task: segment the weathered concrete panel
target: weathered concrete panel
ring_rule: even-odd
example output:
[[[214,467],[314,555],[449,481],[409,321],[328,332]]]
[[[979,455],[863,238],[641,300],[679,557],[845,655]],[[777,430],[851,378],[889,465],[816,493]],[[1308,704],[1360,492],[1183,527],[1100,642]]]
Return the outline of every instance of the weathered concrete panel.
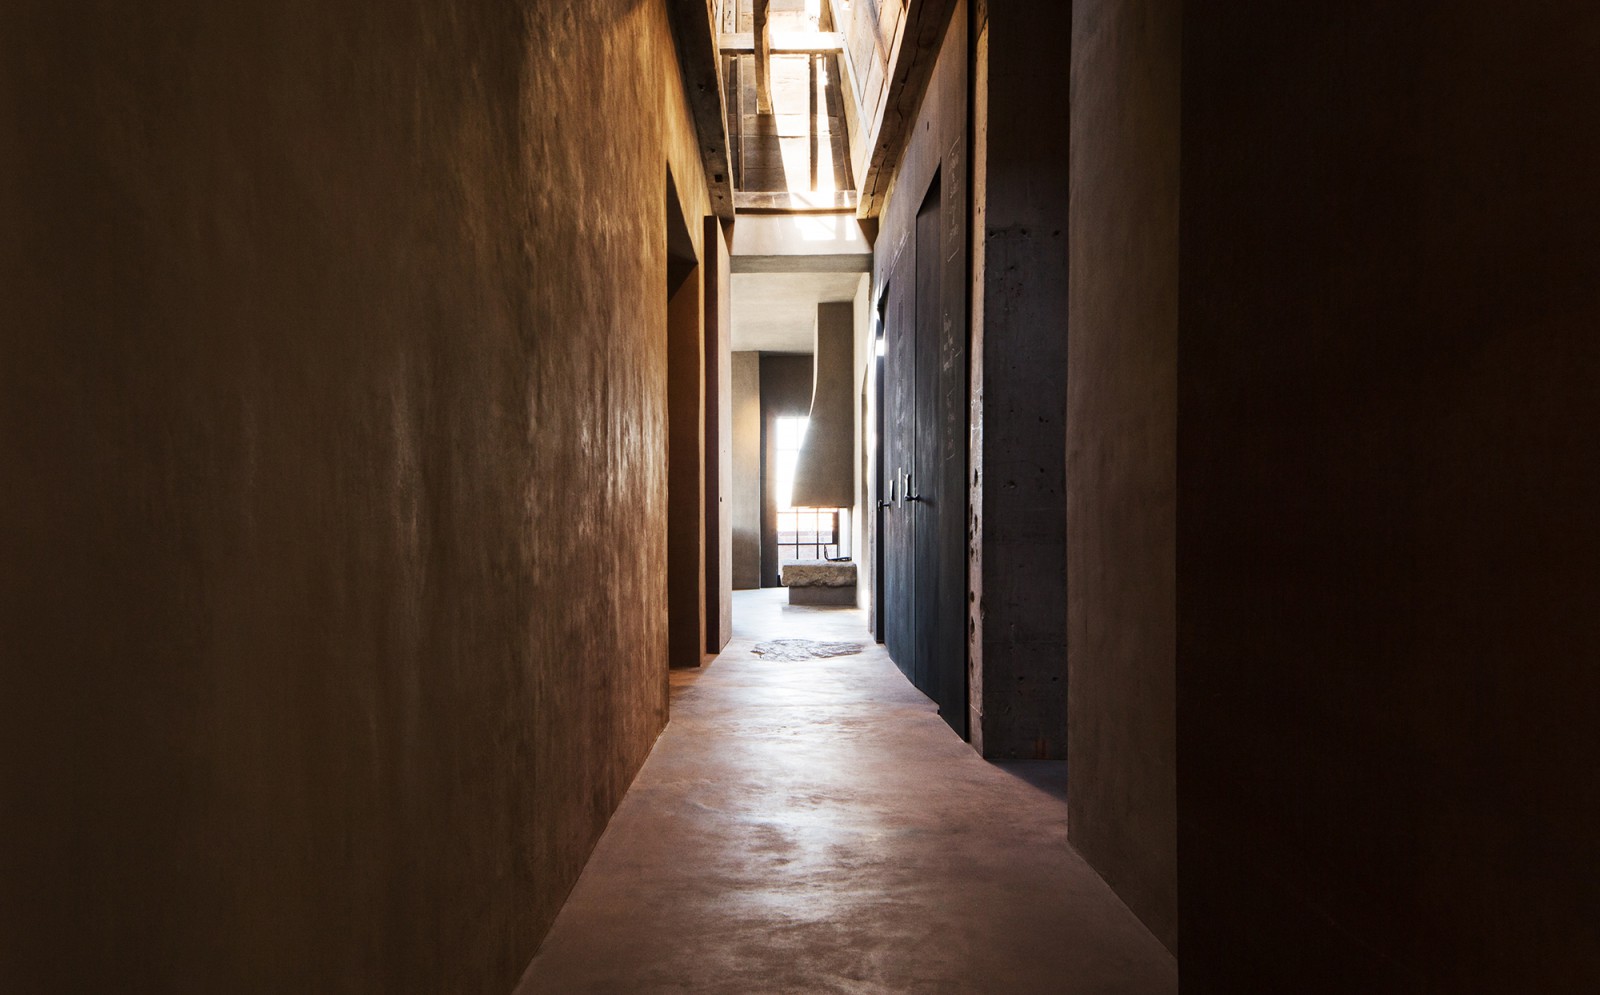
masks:
[[[1600,747],[1594,708],[1600,697],[1600,335],[1600,131],[1593,127],[1600,9],[1585,3],[1506,4],[1475,0],[1303,5],[1247,1],[1185,5],[1179,488],[1179,789],[1184,992],[1571,992],[1600,990],[1600,876],[1595,873],[1595,827],[1600,824]]]
[[[1070,834],[1074,844],[1162,940],[1174,951],[1178,942],[1177,901],[1175,702],[1175,588],[1180,4],[1174,0],[1077,0],[1073,3],[1071,128],[1070,329],[1068,340],[1067,507]]]
[[[660,2],[373,4],[345,0],[81,5],[15,0],[3,13],[0,286],[8,316],[0,327],[0,765],[0,988],[10,991],[509,991],[666,719],[663,174],[670,159],[690,218],[708,213],[664,11]]]

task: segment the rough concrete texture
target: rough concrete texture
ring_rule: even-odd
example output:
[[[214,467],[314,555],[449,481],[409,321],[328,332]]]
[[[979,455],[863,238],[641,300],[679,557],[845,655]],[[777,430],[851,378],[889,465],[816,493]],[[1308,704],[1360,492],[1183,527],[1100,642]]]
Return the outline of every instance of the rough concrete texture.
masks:
[[[522,983],[521,992],[859,993],[960,992],[1157,994],[1177,991],[1173,958],[1067,845],[1061,764],[992,766],[963,743],[869,638],[861,611],[784,607],[779,591],[737,593],[735,639],[715,662],[674,689],[673,718]],[[751,655],[756,638],[792,637],[868,644],[862,654],[799,662],[768,661]]]
[[[1184,5],[1179,478],[1179,793],[1184,991],[1575,992],[1600,990],[1600,876],[1594,872],[1600,789],[1595,703],[1600,700],[1600,481],[1596,429],[1600,424],[1600,130],[1593,128],[1600,8],[1576,1],[1513,5],[1485,1],[1303,5],[1250,1]]]
[[[8,314],[0,330],[0,787],[0,987],[8,991],[505,991],[512,987],[666,718],[664,574],[664,172],[680,176],[686,217],[707,212],[660,2],[373,4],[343,0],[83,5],[14,0],[1,13],[0,288]]]
[[[838,563],[827,561],[799,561],[783,565],[781,572],[782,584],[789,589],[789,603],[793,605],[857,605],[857,566],[853,563]]]
[[[838,563],[822,560],[804,560],[785,564],[781,572],[783,584],[788,587],[805,587],[812,586],[839,587],[854,586],[857,578],[856,564],[852,563]]]
[[[972,643],[981,678],[981,727],[973,741],[990,758],[1066,759],[1068,751],[1066,579],[1066,453],[1061,441],[1066,410],[1068,221],[1068,114],[1040,114],[1040,107],[1066,107],[1070,80],[1060,49],[1071,28],[1071,7],[1051,0],[998,4],[992,17],[983,3],[975,14],[987,53],[980,101],[974,101],[975,154],[985,160],[974,184],[974,216],[983,234],[975,250],[973,324],[971,434],[972,522],[969,543],[979,549],[969,566],[969,585],[974,595]]]
[[[736,352],[732,354],[733,426],[733,589],[742,590],[760,587],[762,466],[761,455],[762,435],[760,387],[760,355],[754,352]]]
[[[1070,795],[1073,843],[1170,948],[1178,941],[1176,828],[1175,633],[1179,61],[1180,5],[1174,0],[1079,0],[1072,5],[1071,284],[1067,434],[1067,517]]]
[[[819,304],[816,309],[815,346],[813,357],[813,383],[808,428],[797,459],[792,501],[798,507],[827,508],[852,508],[855,500],[855,386],[852,374],[854,349],[854,303],[848,301]]]
[[[852,584],[847,586],[834,586],[812,585],[789,587],[788,603],[792,605],[831,606],[847,606],[854,607],[857,603],[857,587]]]

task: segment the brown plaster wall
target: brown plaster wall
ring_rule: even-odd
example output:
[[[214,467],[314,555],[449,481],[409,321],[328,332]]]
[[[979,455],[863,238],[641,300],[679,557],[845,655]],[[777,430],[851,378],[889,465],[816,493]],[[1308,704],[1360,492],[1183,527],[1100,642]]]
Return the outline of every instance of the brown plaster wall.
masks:
[[[1062,434],[1066,411],[1067,350],[1068,118],[1069,74],[1061,43],[1071,32],[1071,5],[1054,0],[1025,0],[1004,4],[976,3],[977,53],[974,103],[974,220],[974,297],[982,303],[973,311],[972,539],[973,641],[982,676],[981,728],[973,737],[986,757],[1012,759],[1066,759],[1067,751],[1066,488]]]
[[[0,467],[0,988],[10,991],[510,991],[666,718],[663,164],[670,160],[691,218],[707,212],[662,4],[622,0],[578,4],[259,2],[80,5],[16,0],[0,16],[0,211],[8,236],[0,241]]]
[[[1070,839],[1170,950],[1177,947],[1175,735],[1175,576],[1178,301],[1178,201],[1180,6],[1175,0],[1075,0],[1072,6],[1070,316],[1067,427],[1067,586]]]
[[[1595,872],[1595,828],[1600,825],[1600,743],[1593,716],[1600,697],[1600,445],[1600,238],[1600,131],[1593,127],[1600,11],[1586,3],[1425,2],[1295,5],[1252,1],[1187,5],[1184,27],[1178,629],[1182,966],[1185,992],[1574,992],[1600,989],[1600,877]]]

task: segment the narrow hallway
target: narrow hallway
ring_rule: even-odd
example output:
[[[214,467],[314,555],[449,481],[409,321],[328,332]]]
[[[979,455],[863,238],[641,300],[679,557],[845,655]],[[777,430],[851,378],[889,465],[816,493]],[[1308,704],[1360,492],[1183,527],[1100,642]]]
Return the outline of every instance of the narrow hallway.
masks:
[[[708,668],[674,672],[672,719],[608,828],[518,991],[523,992],[1004,992],[1160,993],[1177,991],[1176,965],[1168,952],[1067,844],[1063,764],[997,765],[987,763],[958,738],[871,639],[860,610],[789,607],[782,589],[736,592],[734,640]],[[751,653],[758,641],[781,638],[860,643],[860,654],[793,662],[768,660]]]

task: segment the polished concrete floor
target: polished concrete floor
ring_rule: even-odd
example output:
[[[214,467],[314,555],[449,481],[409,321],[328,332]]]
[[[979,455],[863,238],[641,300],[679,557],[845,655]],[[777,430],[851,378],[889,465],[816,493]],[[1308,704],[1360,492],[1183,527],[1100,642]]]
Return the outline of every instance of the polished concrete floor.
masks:
[[[933,705],[901,676],[854,609],[789,608],[780,590],[736,594],[734,640],[704,669],[674,674],[671,722],[626,797],[519,988],[519,993],[632,992],[788,993],[1176,993],[1175,961],[1067,843],[1061,764],[993,765],[982,760],[938,718]],[[862,654],[779,663],[751,653],[758,641],[783,638],[862,642]]]

